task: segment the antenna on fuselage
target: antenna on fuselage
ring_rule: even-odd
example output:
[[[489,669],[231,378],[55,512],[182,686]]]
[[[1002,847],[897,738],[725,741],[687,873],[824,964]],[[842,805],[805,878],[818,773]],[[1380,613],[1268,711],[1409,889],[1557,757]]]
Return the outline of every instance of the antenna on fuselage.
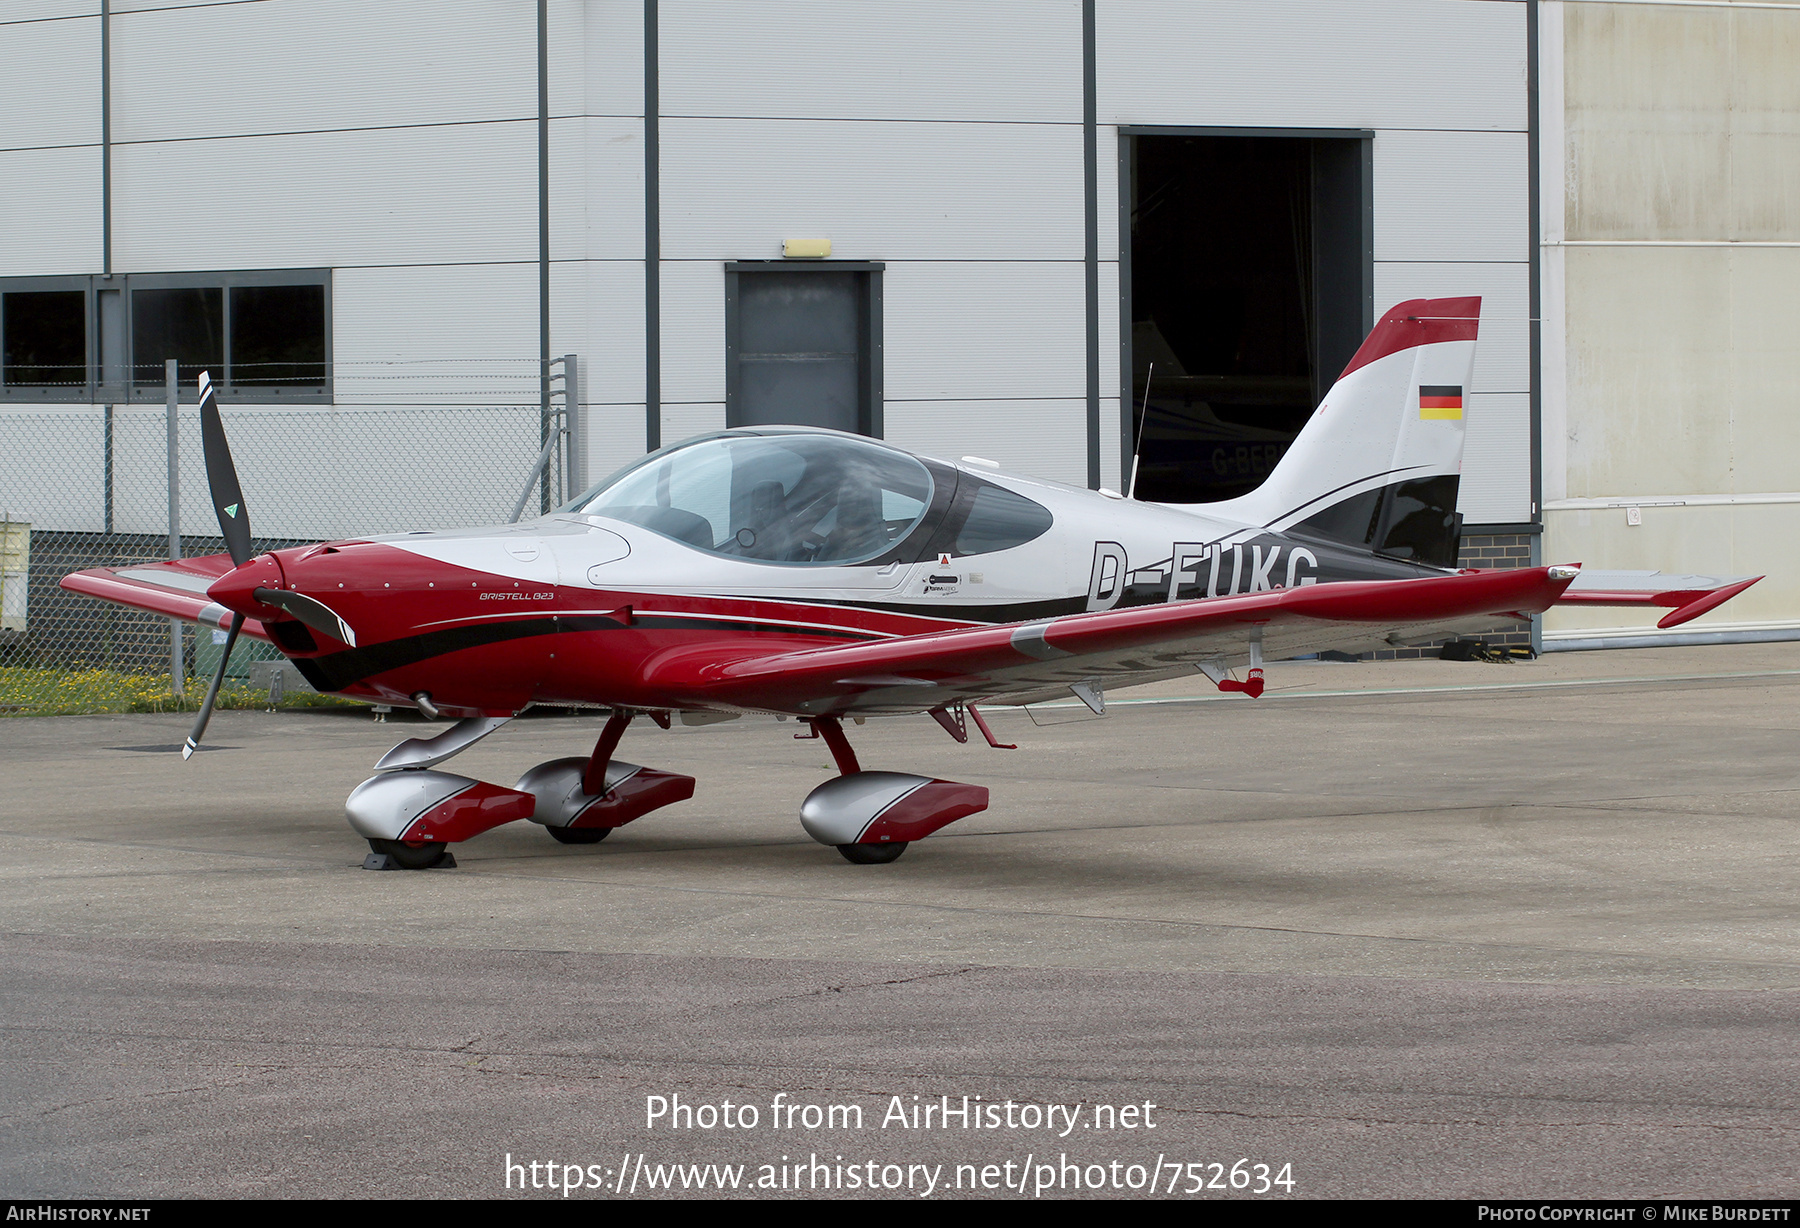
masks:
[[[1135,498],[1135,485],[1141,458],[1141,448],[1143,435],[1147,425],[1148,401],[1155,362],[1151,362],[1147,369],[1145,391],[1134,446],[1133,464],[1126,499]]]

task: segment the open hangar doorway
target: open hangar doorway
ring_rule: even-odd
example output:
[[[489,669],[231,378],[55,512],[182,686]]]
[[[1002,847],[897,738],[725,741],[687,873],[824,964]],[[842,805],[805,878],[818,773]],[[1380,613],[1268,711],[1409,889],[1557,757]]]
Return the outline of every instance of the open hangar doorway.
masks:
[[[1122,348],[1125,479],[1138,499],[1165,502],[1212,502],[1248,493],[1266,478],[1373,325],[1373,204],[1371,131],[1124,127],[1120,129]]]

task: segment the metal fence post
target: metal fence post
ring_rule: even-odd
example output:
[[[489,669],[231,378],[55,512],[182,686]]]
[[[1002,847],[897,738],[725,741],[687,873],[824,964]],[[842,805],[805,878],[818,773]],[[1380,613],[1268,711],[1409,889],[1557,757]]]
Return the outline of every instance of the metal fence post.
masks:
[[[566,443],[565,464],[565,499],[572,499],[586,489],[586,411],[581,395],[578,356],[573,353],[562,356],[564,379]]]
[[[180,533],[179,508],[180,497],[178,411],[179,400],[177,359],[167,359],[165,365],[168,548],[172,561],[183,557]],[[185,658],[182,621],[178,619],[170,619],[170,667],[172,692],[177,697],[184,696]]]

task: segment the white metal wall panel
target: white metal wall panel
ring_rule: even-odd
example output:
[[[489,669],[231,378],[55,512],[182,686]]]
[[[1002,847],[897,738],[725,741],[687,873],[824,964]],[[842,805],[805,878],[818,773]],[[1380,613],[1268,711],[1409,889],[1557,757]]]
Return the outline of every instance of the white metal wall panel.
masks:
[[[662,398],[665,403],[716,402],[722,405],[725,399],[725,319],[723,263],[719,261],[664,261],[661,266],[661,343]],[[674,439],[665,428],[664,440]]]
[[[1079,262],[970,262],[902,262],[889,265],[883,279],[884,380],[888,398],[901,400],[1066,397],[1085,394],[1085,267]]]
[[[830,119],[867,118],[1080,123],[1082,110],[1081,3],[1077,0],[987,0],[973,7],[962,0],[863,0],[852,6],[833,0],[784,0],[779,4],[746,4],[738,0],[660,0],[661,92],[666,115],[753,116]]]
[[[587,299],[586,322],[582,335],[571,341],[558,341],[558,349],[581,353],[588,362],[584,399],[594,404],[643,404],[645,393],[643,264],[630,261],[590,261],[569,266],[580,269]],[[557,338],[566,335],[558,315],[558,305],[553,302],[552,322]],[[640,450],[644,436],[641,428],[636,436]]]
[[[121,14],[112,21],[114,136],[121,141],[530,118],[537,114],[537,35],[535,6],[484,0],[446,0],[434,5],[370,3],[365,0],[311,0],[307,3],[242,4]]]
[[[1375,259],[1385,261],[1528,261],[1530,254],[1528,137],[1520,132],[1396,131],[1379,132],[1373,143]]]
[[[256,533],[266,536],[319,539],[424,528],[454,528],[479,519],[498,520],[509,510],[536,453],[536,408],[497,413],[450,408],[409,410],[404,415],[318,406],[228,405],[223,411],[236,463],[247,492]],[[35,529],[98,532],[105,528],[101,409],[93,406],[0,410],[0,445],[55,477],[9,493],[5,501],[14,519],[28,519]],[[167,530],[165,416],[159,405],[118,406],[113,430],[114,532],[160,534]],[[207,493],[198,418],[192,406],[183,409],[181,432],[181,523],[187,533],[206,532],[216,523]],[[454,497],[422,500],[417,483],[419,473],[443,479]],[[329,467],[335,483],[358,494],[352,499],[321,498],[320,471]],[[46,437],[47,421],[62,424],[63,435]]]
[[[99,0],[7,0],[3,18],[0,18],[0,31],[9,26],[44,20],[97,17],[99,13]],[[97,32],[94,53],[98,57]]]
[[[0,492],[0,514],[9,520],[30,522],[36,531],[101,531],[104,527],[104,482],[101,411],[90,406],[0,406],[0,454],[18,477]],[[81,446],[90,439],[94,446]]]
[[[1466,523],[1473,525],[1517,523],[1533,520],[1530,505],[1530,416],[1529,393],[1472,393],[1467,404],[1467,429],[1458,504]]]
[[[1526,392],[1530,391],[1529,316],[1529,265],[1524,263],[1375,263],[1375,310],[1378,316],[1399,303],[1410,299],[1478,295],[1483,297],[1472,390],[1486,392]]]
[[[126,270],[254,268],[537,260],[536,123],[521,123],[252,137],[120,146],[114,154],[116,260]]]
[[[0,25],[0,148],[19,148],[99,142],[101,90],[98,19],[30,22]]]
[[[124,405],[115,408],[113,439],[114,494],[114,529],[126,533],[167,533],[167,494],[165,483],[167,460],[166,413],[162,406]],[[182,482],[179,493],[180,523],[184,533],[209,533],[217,522],[204,474],[203,451],[187,446],[191,441],[181,439]],[[255,520],[252,528],[261,535],[269,532],[263,521],[273,511],[265,496],[282,478],[248,466],[243,448],[234,454]],[[328,457],[320,454],[317,443],[308,443],[299,454],[282,457],[277,463],[284,472],[314,468]],[[196,414],[184,413],[186,432],[198,436]],[[104,459],[104,452],[97,447],[91,449]]]
[[[400,412],[320,407],[226,406],[223,411],[234,459],[245,488],[253,529],[259,535],[319,540],[419,530],[450,529],[503,520],[520,492],[537,453],[538,417],[534,406],[501,413],[469,408],[419,408]],[[187,476],[204,473],[197,423],[183,415],[183,527],[189,532],[207,532],[217,520],[205,497],[205,482]],[[164,458],[161,409],[149,407],[135,456],[118,459],[160,477]],[[121,508],[120,529],[153,533],[167,524],[154,479],[140,488],[128,522]],[[330,498],[333,487],[356,492],[351,498]]]
[[[535,400],[538,351],[536,264],[340,268],[333,274],[332,313],[336,400],[349,405],[423,400],[500,403],[518,397],[518,380],[530,377],[530,400]],[[487,383],[446,379],[459,373],[485,376]]]
[[[1741,247],[1577,247],[1564,248],[1568,321],[1568,414],[1564,428],[1567,496],[1749,494],[1800,491],[1800,349],[1795,346],[1794,323],[1800,316],[1800,249]]]
[[[502,519],[516,498],[537,452],[538,418],[535,406],[505,411],[448,407],[410,409],[401,413],[320,406],[226,405],[222,411],[258,535],[322,540],[369,533],[453,527]],[[0,499],[0,509],[42,531],[102,532],[105,524],[101,409],[93,406],[38,406],[31,409],[0,408],[0,445],[11,461],[47,478],[12,487]],[[167,530],[165,417],[160,405],[119,406],[114,426],[114,531],[160,535]],[[216,523],[207,495],[197,414],[184,406],[181,431],[182,525],[187,533],[208,533]],[[330,496],[336,488],[356,492],[349,499]],[[331,485],[321,485],[322,471],[330,471]]]
[[[643,78],[644,54],[642,3],[592,3],[587,0],[554,0],[552,7],[552,38],[566,41],[580,56],[579,74],[584,98],[579,110],[589,115],[643,115]],[[557,17],[559,6],[576,5],[580,14],[567,18]],[[554,95],[552,113],[564,114],[576,109],[564,106],[559,95]],[[552,43],[553,75],[562,72],[557,58],[563,49]]]
[[[10,276],[99,272],[101,267],[102,226],[100,150],[96,147],[67,147],[0,152],[0,227],[0,275]]]
[[[582,256],[595,259],[642,259],[644,252],[643,124],[640,117],[597,117],[553,122],[551,159],[552,195],[552,248],[555,259]],[[575,130],[581,133],[579,145],[569,139]]]
[[[630,9],[629,5],[604,3],[590,6],[589,0],[548,0],[547,25],[548,105],[552,117],[577,116],[591,111],[587,104],[589,80],[587,57],[592,48],[587,35],[589,7],[605,10]],[[487,0],[491,7],[510,13],[514,20],[530,26],[533,62],[528,81],[521,79],[520,84],[530,84],[532,113],[536,113],[536,70],[535,66],[536,6],[511,5],[501,0]],[[630,44],[603,49],[607,65],[616,74],[630,57],[642,62],[642,45],[634,39]],[[630,27],[634,35],[642,23],[638,15],[631,14]],[[630,110],[641,112],[641,87]],[[623,14],[605,13],[618,25],[617,18]]]
[[[1087,476],[1086,399],[1071,398],[1060,400],[1008,401],[887,401],[885,438],[898,446],[953,460],[967,454],[995,460],[1008,470],[1085,487]]]
[[[1258,0],[1138,0],[1097,6],[1098,96],[1102,123],[1521,130],[1527,127],[1525,87],[1525,4],[1512,0]]]
[[[1800,323],[1800,248],[1744,248],[1724,253],[1729,265],[1731,313],[1731,353],[1727,374],[1730,406],[1730,430],[1733,442],[1732,485],[1738,491],[1800,490],[1800,345],[1796,345],[1796,325]],[[1714,396],[1723,390],[1715,383]]]
[[[220,7],[219,0],[113,0],[111,11],[116,15],[122,13],[187,8]],[[251,0],[255,3],[266,2],[268,0]]]
[[[726,428],[726,407],[722,401],[710,403],[665,404],[662,413],[662,439],[665,444],[675,443],[699,434],[715,432]]]
[[[590,487],[646,454],[646,418],[643,404],[595,404],[589,403],[586,422],[588,446],[587,474]]]
[[[830,237],[834,256],[853,259],[1082,259],[1085,252],[1081,129],[1079,125],[832,122],[789,120],[663,119],[662,130],[663,253],[670,258],[747,259],[776,257],[785,237]]]

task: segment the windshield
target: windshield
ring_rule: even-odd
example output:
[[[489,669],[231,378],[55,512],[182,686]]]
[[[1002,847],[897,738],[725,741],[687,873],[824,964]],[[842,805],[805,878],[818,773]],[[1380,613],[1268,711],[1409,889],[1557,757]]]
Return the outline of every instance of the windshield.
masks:
[[[877,557],[908,534],[931,504],[934,483],[926,466],[906,454],[836,435],[719,436],[680,448],[630,470],[567,510],[625,521],[710,552],[770,562],[818,565],[855,563]]]

